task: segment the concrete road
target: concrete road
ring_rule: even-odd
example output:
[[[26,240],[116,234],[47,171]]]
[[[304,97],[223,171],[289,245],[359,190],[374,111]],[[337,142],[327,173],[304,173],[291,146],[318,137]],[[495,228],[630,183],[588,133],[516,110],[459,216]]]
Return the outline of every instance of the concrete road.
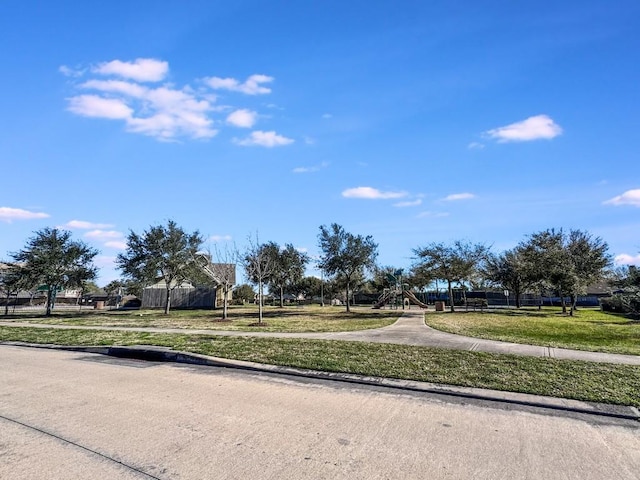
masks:
[[[640,427],[639,423],[543,415],[537,411],[511,410],[445,401],[425,395],[396,393],[376,388],[257,374],[215,368],[153,363],[69,352],[0,346],[0,478],[5,479],[267,479],[576,479],[640,479]]]

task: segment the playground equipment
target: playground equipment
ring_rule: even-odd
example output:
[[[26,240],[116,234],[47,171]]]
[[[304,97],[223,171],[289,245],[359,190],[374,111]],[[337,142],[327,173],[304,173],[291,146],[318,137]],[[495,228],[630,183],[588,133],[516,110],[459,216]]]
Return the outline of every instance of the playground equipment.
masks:
[[[415,304],[424,309],[428,308],[428,305],[418,299],[413,292],[408,289],[408,284],[402,284],[402,271],[401,269],[394,272],[394,274],[387,274],[387,279],[392,286],[384,289],[383,293],[373,307],[374,309],[378,309],[385,305],[390,304],[397,308],[399,303],[400,303],[404,309],[404,299],[407,299],[411,303]]]

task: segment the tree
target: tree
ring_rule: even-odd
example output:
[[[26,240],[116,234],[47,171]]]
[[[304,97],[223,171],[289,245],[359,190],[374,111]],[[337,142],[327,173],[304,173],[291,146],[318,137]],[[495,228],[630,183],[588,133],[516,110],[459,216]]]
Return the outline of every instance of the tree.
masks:
[[[587,287],[602,279],[606,270],[612,265],[612,261],[611,257],[608,253],[608,244],[599,237],[594,237],[587,232],[579,230],[571,230],[567,236],[566,245],[571,262],[573,278],[571,293],[571,316],[576,309],[577,297],[587,293]]]
[[[269,249],[269,252],[273,254],[274,270],[268,281],[269,287],[279,291],[280,301],[280,307],[284,307],[284,293],[285,289],[290,288],[301,279],[304,274],[306,264],[309,262],[309,256],[304,253],[299,251],[291,244],[286,244],[282,250],[275,243],[276,248]]]
[[[5,303],[4,316],[8,315],[9,307],[9,300],[11,295],[16,295],[20,289],[20,277],[16,273],[12,266],[5,263],[0,263],[3,267],[0,271],[0,296],[5,298]]]
[[[350,287],[355,279],[363,276],[365,268],[370,270],[374,267],[377,254],[377,245],[371,236],[354,235],[345,231],[342,226],[334,223],[330,227],[320,226],[319,245],[322,252],[320,263],[320,268],[329,275],[344,283],[346,295],[346,310],[350,313]]]
[[[256,294],[252,287],[248,284],[241,284],[234,289],[234,298],[243,302],[243,303],[250,302],[254,300]]]
[[[258,287],[258,294],[259,316],[258,324],[262,326],[263,318],[263,300],[264,286],[269,280],[277,267],[275,259],[277,258],[278,245],[272,242],[261,244],[256,233],[255,239],[250,236],[248,240],[249,244],[243,257],[243,263],[248,279]]]
[[[289,288],[292,293],[297,296],[301,295],[305,298],[321,297],[323,292],[323,283],[322,279],[312,276],[305,276],[290,286]]]
[[[126,252],[118,255],[116,259],[116,264],[126,279],[145,284],[153,283],[160,279],[164,280],[166,291],[164,313],[169,315],[172,290],[196,275],[197,266],[195,262],[195,257],[203,241],[202,237],[198,231],[188,234],[173,221],[169,220],[166,226],[162,225],[153,226],[148,230],[139,235],[132,231],[128,234]]]
[[[530,269],[520,248],[515,248],[496,255],[489,255],[486,264],[484,271],[484,276],[489,280],[514,293],[517,308],[521,308],[521,299],[522,295],[526,290],[534,285],[536,279],[529,276]]]
[[[213,253],[209,250],[207,254],[198,254],[197,259],[198,263],[202,270],[209,280],[215,282],[216,287],[222,287],[223,299],[223,311],[222,320],[228,320],[228,314],[229,295],[236,281],[236,262],[239,256],[237,248],[226,243],[224,248],[219,248],[218,245],[214,245]]]
[[[489,248],[482,244],[473,244],[465,241],[457,240],[451,246],[443,243],[431,243],[426,246],[413,249],[417,262],[414,266],[414,275],[422,276],[426,278],[442,279],[447,282],[451,313],[455,311],[453,296],[453,283],[463,285],[465,281],[470,281],[481,267],[489,252]]]
[[[520,247],[528,266],[530,278],[543,288],[546,287],[554,291],[560,298],[563,313],[567,313],[566,296],[571,296],[571,307],[570,314],[573,315],[578,295],[586,292],[586,287],[604,276],[605,269],[611,265],[611,259],[608,253],[608,244],[598,237],[592,237],[589,233],[578,230],[571,230],[568,235],[562,230],[549,229],[530,235],[528,240],[522,243]]]
[[[10,255],[15,263],[10,267],[12,274],[19,278],[19,282],[25,286],[34,286],[39,285],[46,288],[47,294],[46,316],[50,316],[55,302],[55,296],[58,291],[72,287],[81,287],[84,282],[95,279],[97,275],[97,269],[93,264],[93,259],[99,252],[80,241],[71,240],[71,232],[54,228],[46,228],[35,232],[35,236],[29,239],[24,249]]]

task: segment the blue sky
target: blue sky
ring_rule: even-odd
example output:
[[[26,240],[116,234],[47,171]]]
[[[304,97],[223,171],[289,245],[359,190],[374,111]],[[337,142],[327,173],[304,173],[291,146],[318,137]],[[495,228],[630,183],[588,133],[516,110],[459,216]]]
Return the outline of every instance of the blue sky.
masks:
[[[4,67],[0,80],[0,259],[21,248],[34,231],[50,225],[71,229],[76,237],[100,249],[101,285],[118,276],[112,264],[130,229],[138,232],[171,218],[188,231],[199,229],[211,244],[231,241],[244,248],[248,235],[258,232],[260,240],[290,243],[316,256],[319,225],[337,222],[353,233],[373,236],[379,245],[379,264],[409,267],[413,249],[431,242],[464,239],[492,244],[496,252],[512,247],[531,233],[548,228],[583,228],[607,241],[618,262],[640,264],[640,63],[640,4],[636,1],[446,2],[333,1],[313,2],[219,1],[55,2],[7,0],[0,8],[0,61]]]

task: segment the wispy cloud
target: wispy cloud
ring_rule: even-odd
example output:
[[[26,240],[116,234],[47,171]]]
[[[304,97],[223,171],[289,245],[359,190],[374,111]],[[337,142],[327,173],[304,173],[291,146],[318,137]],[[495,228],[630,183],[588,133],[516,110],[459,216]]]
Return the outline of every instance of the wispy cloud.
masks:
[[[257,117],[257,112],[246,109],[238,109],[228,115],[226,121],[228,123],[237,127],[246,128],[250,128],[256,123]]]
[[[209,237],[209,241],[216,243],[223,242],[228,242],[232,240],[232,236],[228,235],[213,235]]]
[[[333,115],[329,113],[326,113],[322,115],[323,120],[324,119],[328,119],[333,118]]]
[[[105,98],[94,95],[79,95],[68,99],[69,103],[68,110],[78,115],[88,117],[112,119],[123,119],[130,120],[134,112],[123,100],[111,98]]]
[[[615,265],[633,265],[640,266],[640,255],[635,255],[635,256],[627,254],[622,254],[615,256],[614,261]]]
[[[448,195],[441,200],[444,201],[454,201],[469,200],[477,197],[475,195],[471,193],[466,192],[464,193],[457,193]]]
[[[426,217],[434,218],[438,218],[450,216],[448,212],[439,212],[427,211],[423,211],[417,215],[417,218],[428,218]]]
[[[18,208],[4,207],[0,207],[0,220],[5,222],[10,223],[15,220],[28,220],[48,218],[51,216],[47,213],[41,212],[34,212]]]
[[[622,194],[612,198],[602,203],[608,205],[620,206],[621,205],[632,205],[630,206],[640,207],[640,189],[634,189],[626,191]]]
[[[477,142],[472,142],[468,144],[467,148],[471,150],[481,150],[485,148],[485,145],[481,143]]]
[[[123,233],[118,231],[112,230],[106,230],[96,229],[85,233],[83,237],[101,241],[106,241],[114,239],[119,239],[123,237]]]
[[[418,206],[422,204],[422,200],[421,198],[417,198],[417,199],[409,201],[404,201],[393,204],[394,207],[404,208],[405,207],[411,207]]]
[[[210,77],[204,78],[204,83],[211,88],[215,90],[225,90],[238,92],[250,95],[254,95],[267,94],[271,93],[271,89],[262,84],[273,82],[274,78],[266,75],[254,74],[247,78],[245,82],[240,82],[233,78]]]
[[[76,220],[72,220],[61,226],[61,228],[76,229],[83,229],[87,230],[94,229],[105,229],[112,228],[113,224],[97,223],[86,221]]]
[[[342,192],[342,196],[346,198],[373,199],[393,199],[406,197],[408,193],[400,191],[396,192],[390,191],[381,191],[372,187],[356,187],[347,189]]]
[[[278,134],[274,131],[252,131],[250,136],[244,139],[234,139],[235,143],[242,146],[261,146],[269,148],[279,146],[284,146],[293,143],[294,140]]]
[[[557,124],[547,115],[536,115],[515,123],[489,130],[485,133],[489,138],[494,139],[501,143],[531,141],[541,139],[552,139],[560,135],[563,131],[561,127]]]
[[[119,250],[126,250],[128,244],[124,241],[111,240],[113,241],[106,241],[104,244],[105,247],[111,248]]]
[[[328,167],[329,163],[327,162],[322,162],[321,164],[313,166],[307,167],[297,167],[292,170],[293,173],[301,174],[302,173],[311,173],[316,172],[327,167]]]
[[[116,60],[102,63],[92,68],[92,72],[103,75],[113,75],[141,82],[157,82],[163,80],[166,76],[169,70],[168,62],[154,59],[144,58],[139,58],[132,62]]]

